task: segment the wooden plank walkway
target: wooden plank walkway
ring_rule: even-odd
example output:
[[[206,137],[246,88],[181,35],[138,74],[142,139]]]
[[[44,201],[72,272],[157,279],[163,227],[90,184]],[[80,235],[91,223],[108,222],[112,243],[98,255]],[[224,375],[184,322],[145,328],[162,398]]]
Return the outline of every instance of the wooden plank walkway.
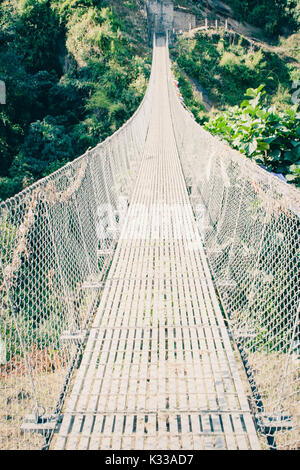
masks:
[[[175,141],[170,112],[167,82],[170,78],[167,46],[159,38],[155,50],[155,88],[152,117],[141,168],[126,222],[119,241],[98,311],[94,319],[81,364],[64,411],[64,418],[53,448],[58,449],[246,449],[258,449],[259,443],[230,342],[217,299],[185,185]]]

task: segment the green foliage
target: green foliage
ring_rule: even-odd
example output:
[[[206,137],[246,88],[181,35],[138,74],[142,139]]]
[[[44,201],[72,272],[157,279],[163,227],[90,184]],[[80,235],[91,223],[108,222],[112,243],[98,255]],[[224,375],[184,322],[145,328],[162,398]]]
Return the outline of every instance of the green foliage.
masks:
[[[40,70],[56,70],[60,72],[60,65],[57,60],[57,56],[59,52],[59,43],[62,38],[63,31],[60,26],[58,17],[51,8],[51,2],[48,0],[22,0],[18,5],[18,15],[14,24],[14,44],[17,51],[23,54],[23,62],[29,72],[36,72]]]
[[[198,33],[193,41],[180,38],[172,50],[172,57],[180,69],[184,71],[190,77],[196,79],[207,92],[214,105],[219,109],[225,109],[229,106],[233,106],[242,100],[245,88],[256,88],[263,82],[270,100],[278,91],[279,86],[290,93],[292,88],[292,83],[295,78],[292,74],[296,67],[272,52],[251,49],[249,43],[241,38],[235,43],[231,34],[223,33],[208,35],[204,33]]]
[[[124,2],[125,6],[130,9],[134,11],[137,10],[137,5],[132,1],[128,0]]]
[[[240,21],[245,21],[256,26],[261,27],[268,36],[273,36],[282,33],[286,27],[295,28],[299,24],[300,8],[300,4],[299,0],[229,0],[228,3],[233,9],[235,14]]]
[[[194,115],[197,122],[203,124],[207,119],[205,106],[200,98],[195,97],[194,91],[190,82],[182,72],[176,65],[173,70],[175,76],[178,81],[178,86],[183,97],[186,105],[191,111]]]
[[[174,6],[177,7],[182,8],[182,7],[186,9],[187,11],[192,13],[199,17],[202,17],[203,15],[202,2],[199,2],[199,0],[174,0]]]
[[[300,78],[299,68],[291,60],[261,49],[252,50],[246,40],[240,39],[237,43],[232,41],[233,37],[226,33],[211,34],[200,33],[193,40],[179,39],[172,50],[172,57],[176,62],[175,68],[198,81],[207,92],[214,107],[222,112],[217,113],[213,110],[207,128],[211,132],[224,138],[235,148],[250,157],[270,171],[283,174],[289,182],[299,186],[300,169],[299,140],[299,112],[292,106],[291,97],[293,92],[292,83]],[[187,85],[180,80],[180,89],[187,105],[201,125],[208,119],[202,107],[195,105],[187,90]],[[296,61],[299,57],[297,50],[299,39],[297,33],[288,39],[282,39],[282,46]],[[243,100],[244,93],[247,88],[249,93],[255,93],[251,100]],[[234,106],[243,101],[241,107]]]
[[[295,60],[296,61],[300,62],[300,32],[296,32],[298,33],[293,34],[286,38],[281,36],[280,41],[280,46],[286,53],[290,58]],[[300,78],[299,68],[294,72],[296,72],[298,76],[294,79]]]
[[[88,58],[92,55],[95,57],[100,57],[115,51],[117,47],[121,42],[120,23],[116,18],[111,9],[107,8],[98,9],[96,8],[90,8],[85,13],[77,12],[69,20],[67,24],[68,35],[66,44],[67,48],[79,64],[86,64]]]
[[[150,71],[150,55],[143,43],[146,38],[146,30],[143,38],[136,29],[144,20],[140,11],[140,1],[136,0],[127,3],[104,0],[6,0],[0,3],[0,80],[5,80],[7,91],[7,104],[0,107],[0,200],[10,197],[39,178],[48,174],[100,142],[122,125],[133,113],[142,99]]]
[[[51,116],[47,116],[41,121],[37,121],[31,124],[25,139],[23,147],[18,160],[18,166],[22,168],[28,168],[34,179],[38,179],[50,173],[49,169],[49,165],[53,166],[54,162],[63,164],[67,161],[69,156],[73,154],[72,141],[70,136],[66,135],[64,126],[58,124],[56,120]]]
[[[270,107],[266,104],[264,87],[263,85],[256,89],[248,89],[245,95],[249,98],[243,101],[240,106],[236,106],[223,113],[211,118],[209,122],[205,126],[208,131],[228,141],[232,147],[236,149],[255,160],[258,164],[273,172],[285,175],[288,181],[300,187],[300,113],[297,106],[289,108],[284,112],[279,112],[274,108]]]
[[[19,331],[21,331],[28,349],[32,346],[36,346],[41,350],[51,346],[55,348],[59,348],[59,337],[64,324],[64,305],[53,292],[51,282],[55,281],[59,285],[60,280],[56,272],[50,265],[45,267],[46,271],[43,276],[37,276],[29,289],[24,286],[24,279],[30,278],[30,272],[35,265],[37,260],[41,260],[43,249],[37,242],[31,249],[30,260],[23,256],[21,266],[16,274],[18,281],[9,284],[11,297],[18,299],[17,305],[22,306],[21,311],[13,314],[7,292],[4,287],[2,273],[0,277],[1,293],[3,300],[0,306],[0,342],[5,343],[6,361],[10,360],[16,356],[23,357],[23,352]],[[0,220],[0,244],[2,248],[2,265],[7,268],[18,243],[17,229],[9,220]],[[35,228],[35,235],[38,240],[41,236]],[[48,240],[50,246],[52,241]]]

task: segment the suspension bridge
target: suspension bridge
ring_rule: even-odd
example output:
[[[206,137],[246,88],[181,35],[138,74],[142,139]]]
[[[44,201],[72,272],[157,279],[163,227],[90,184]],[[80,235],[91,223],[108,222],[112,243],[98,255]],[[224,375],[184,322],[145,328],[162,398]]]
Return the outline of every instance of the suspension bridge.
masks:
[[[253,449],[270,448],[295,449],[299,447],[299,260],[299,193],[204,131],[181,104],[171,71],[166,35],[156,35],[154,42],[152,71],[146,95],[135,115],[114,135],[78,159],[1,205],[1,379],[0,448],[101,449]]]

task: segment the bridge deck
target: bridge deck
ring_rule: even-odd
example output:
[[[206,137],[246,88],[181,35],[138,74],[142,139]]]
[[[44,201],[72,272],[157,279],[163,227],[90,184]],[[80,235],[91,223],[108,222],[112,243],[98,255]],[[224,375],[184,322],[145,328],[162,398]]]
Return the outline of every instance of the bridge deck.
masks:
[[[152,116],[142,164],[125,225],[122,232],[97,314],[93,322],[86,348],[71,393],[64,410],[64,418],[53,448],[61,449],[259,449],[258,439],[229,338],[221,313],[186,189],[174,136],[170,112],[167,82],[169,78],[167,49],[160,40],[155,51],[155,89]]]

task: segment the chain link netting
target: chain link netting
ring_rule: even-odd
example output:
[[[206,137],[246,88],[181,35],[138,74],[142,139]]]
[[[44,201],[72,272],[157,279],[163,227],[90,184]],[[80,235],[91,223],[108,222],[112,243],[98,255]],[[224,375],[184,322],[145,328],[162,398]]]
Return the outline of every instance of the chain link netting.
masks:
[[[80,356],[81,346],[91,317],[96,307],[111,261],[116,243],[125,217],[141,162],[150,117],[153,75],[142,104],[131,119],[111,137],[84,155],[0,205],[0,390],[0,449],[35,449],[43,447],[49,438],[59,410],[67,390],[74,366]]]
[[[300,446],[299,363],[300,341],[299,312],[299,231],[300,199],[298,191],[262,169],[220,140],[207,132],[195,122],[191,114],[181,103],[170,73],[169,91],[174,127],[180,156],[193,207],[219,296],[230,326],[231,333],[241,355],[250,383],[258,428],[265,437],[267,448],[296,449]]]

